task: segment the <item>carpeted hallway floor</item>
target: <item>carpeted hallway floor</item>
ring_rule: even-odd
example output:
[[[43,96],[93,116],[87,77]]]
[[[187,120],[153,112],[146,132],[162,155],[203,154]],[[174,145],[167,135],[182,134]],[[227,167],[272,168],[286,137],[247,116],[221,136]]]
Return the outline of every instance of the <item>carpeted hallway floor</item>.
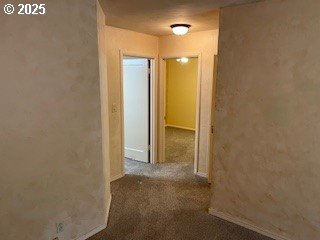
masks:
[[[127,176],[111,183],[112,193],[112,201],[109,219],[108,227],[104,230],[89,239],[90,240],[204,240],[268,240],[270,239],[236,225],[219,219],[212,216],[207,213],[210,201],[210,186],[203,180],[193,175],[193,170],[192,163],[167,163],[154,165],[127,160],[126,161]]]

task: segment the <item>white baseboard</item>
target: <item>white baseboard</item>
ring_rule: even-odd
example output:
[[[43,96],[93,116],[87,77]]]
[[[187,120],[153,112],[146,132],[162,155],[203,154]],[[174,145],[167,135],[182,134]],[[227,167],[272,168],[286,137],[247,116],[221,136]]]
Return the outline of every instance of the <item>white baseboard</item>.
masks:
[[[208,175],[206,173],[198,172],[197,171],[196,175],[204,178],[208,178]]]
[[[89,238],[103,230],[107,227],[105,224],[92,230],[88,233],[76,239],[77,240],[85,240]]]
[[[195,131],[195,129],[193,128],[184,127],[175,125],[167,124],[166,123],[166,127],[169,127],[181,129],[193,131]]]
[[[121,178],[125,176],[125,173],[121,173],[117,175],[111,177],[111,182],[112,182]]]
[[[241,219],[234,217],[228,214],[223,213],[215,210],[216,209],[210,208],[209,209],[209,214],[213,215],[214,216],[227,221],[243,227],[258,233],[273,239],[278,240],[291,240],[287,238],[278,234],[273,233],[260,227],[258,227]]]

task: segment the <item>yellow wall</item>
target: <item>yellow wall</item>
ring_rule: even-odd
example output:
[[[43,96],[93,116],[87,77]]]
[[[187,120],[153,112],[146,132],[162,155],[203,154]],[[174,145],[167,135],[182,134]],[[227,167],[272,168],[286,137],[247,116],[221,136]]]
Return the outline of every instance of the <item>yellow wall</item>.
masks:
[[[166,89],[166,124],[169,125],[180,126],[178,127],[186,128],[195,129],[196,113],[196,104],[197,82],[198,62],[198,58],[189,58],[189,63],[181,63],[176,61],[176,59],[168,59],[166,62],[167,71],[166,72],[167,76]]]

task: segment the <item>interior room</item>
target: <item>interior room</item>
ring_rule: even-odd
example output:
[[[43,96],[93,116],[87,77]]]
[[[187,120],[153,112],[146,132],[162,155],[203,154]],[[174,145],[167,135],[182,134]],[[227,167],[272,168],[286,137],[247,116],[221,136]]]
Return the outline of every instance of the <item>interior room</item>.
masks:
[[[320,0],[170,0],[154,1],[138,0],[56,1],[44,0],[40,3],[27,4],[13,0],[0,4],[0,162],[0,239],[9,240],[199,240],[320,240],[320,234],[320,139],[320,80],[320,27]]]
[[[166,103],[165,110],[166,108],[165,121],[165,163],[189,163],[193,168],[195,156],[195,145],[197,104],[198,58],[180,57],[176,58],[166,59],[166,82],[165,93]]]

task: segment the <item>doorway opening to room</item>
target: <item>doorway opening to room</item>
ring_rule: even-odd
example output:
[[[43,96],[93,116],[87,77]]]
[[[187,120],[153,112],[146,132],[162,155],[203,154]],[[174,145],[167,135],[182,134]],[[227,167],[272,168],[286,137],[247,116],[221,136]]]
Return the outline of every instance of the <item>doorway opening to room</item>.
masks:
[[[144,57],[122,54],[121,60],[122,64],[121,73],[122,71],[121,83],[122,87],[122,109],[121,113],[122,117],[122,150],[123,168],[126,172],[130,172],[130,166],[135,166],[134,162],[149,163],[154,163],[155,149],[155,100],[154,96],[155,88],[154,84],[155,66],[154,59]]]
[[[165,78],[164,85],[164,109],[165,113],[163,135],[164,147],[163,162],[165,163],[178,164],[183,164],[187,167],[185,169],[192,174],[197,172],[198,153],[199,115],[200,80],[199,71],[199,56],[191,56],[189,57],[164,58],[162,62],[162,71],[166,71],[163,74]]]

